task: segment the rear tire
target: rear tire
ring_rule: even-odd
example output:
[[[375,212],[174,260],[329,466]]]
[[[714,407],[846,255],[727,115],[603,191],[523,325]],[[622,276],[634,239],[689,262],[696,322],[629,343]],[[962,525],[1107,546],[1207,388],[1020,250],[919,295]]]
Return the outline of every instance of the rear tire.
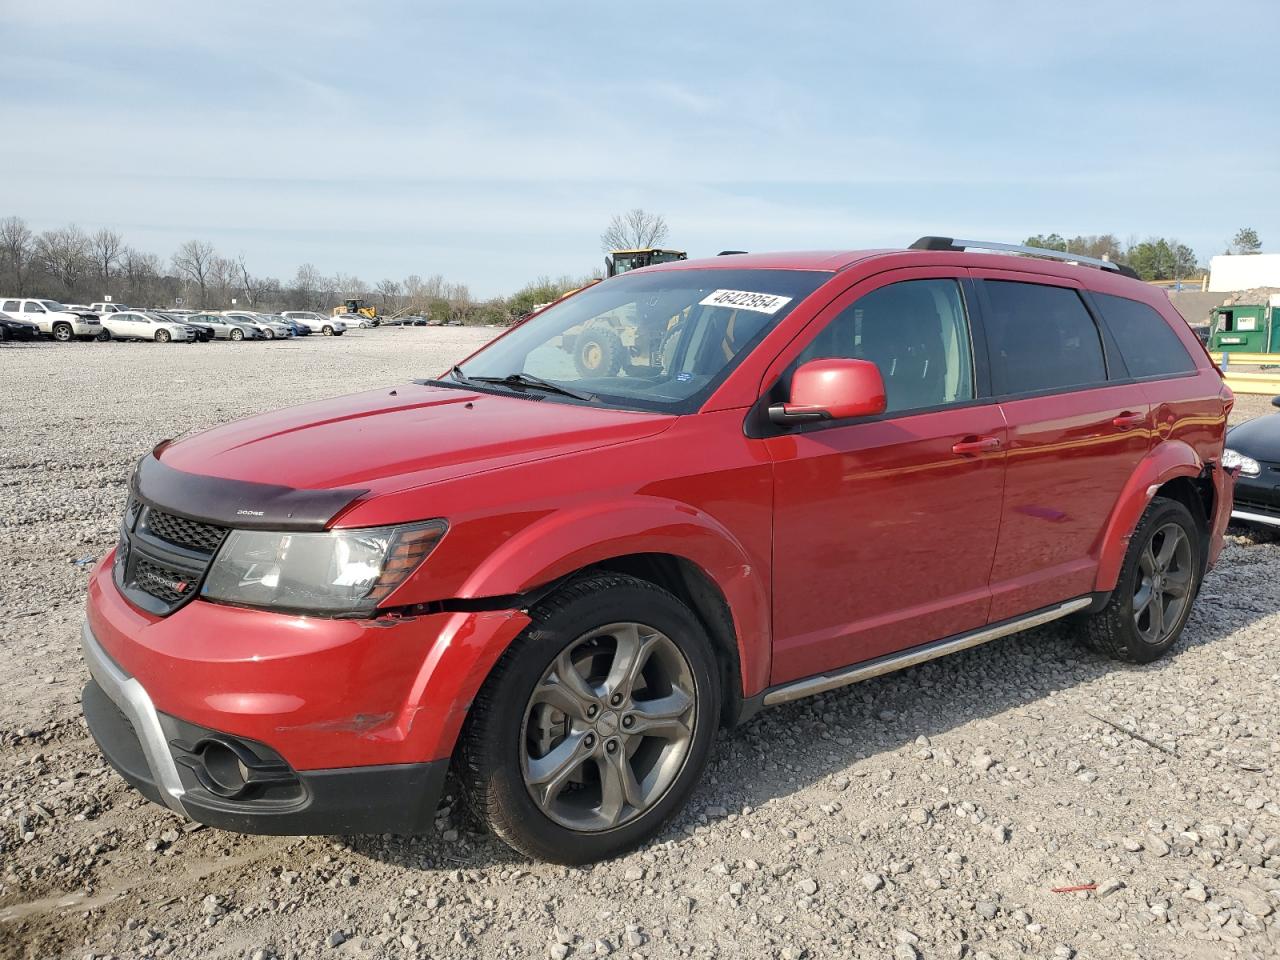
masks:
[[[1081,639],[1089,648],[1117,660],[1132,663],[1148,663],[1160,658],[1177,643],[1189,616],[1203,575],[1205,548],[1202,532],[1186,506],[1177,501],[1156,497],[1137,523],[1115,588],[1105,608],[1083,620]]]
[[[158,343],[166,343],[170,342],[172,338],[170,333],[165,330],[160,330],[156,332],[154,339]]]
[[[681,601],[656,585],[627,576],[604,572],[561,588],[530,611],[532,622],[503,655],[474,701],[461,741],[460,774],[470,807],[503,842],[529,857],[565,864],[582,864],[616,856],[649,840],[684,806],[706,766],[720,711],[719,673],[709,641],[699,621]]]
[[[52,336],[55,341],[63,343],[68,343],[72,341],[74,337],[73,329],[70,324],[64,323],[56,323],[52,329]]]

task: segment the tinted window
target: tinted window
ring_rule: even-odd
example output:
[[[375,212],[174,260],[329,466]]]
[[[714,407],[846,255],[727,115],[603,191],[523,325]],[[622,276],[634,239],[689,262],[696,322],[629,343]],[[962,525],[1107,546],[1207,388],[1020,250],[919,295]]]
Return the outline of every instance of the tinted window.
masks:
[[[23,312],[28,313],[44,313],[45,311],[43,307],[33,302],[26,302],[23,307]]]
[[[991,316],[984,316],[992,365],[993,388],[996,394],[1015,394],[1067,388],[1106,381],[1106,368],[1098,331],[1078,294],[1073,289],[1021,282],[984,281]]]
[[[1131,375],[1138,378],[1174,375],[1194,371],[1195,365],[1183,344],[1162,316],[1147,304],[1117,296],[1094,294],[1094,299],[1118,347]]]
[[[811,359],[844,358],[872,360],[878,366],[885,381],[888,411],[912,410],[971,399],[974,395],[969,328],[958,284],[953,279],[903,281],[873,291],[847,307],[822,330],[797,361],[797,365]]]
[[[10,311],[17,311],[19,308],[19,302],[16,300],[6,300],[0,308],[7,312]]]

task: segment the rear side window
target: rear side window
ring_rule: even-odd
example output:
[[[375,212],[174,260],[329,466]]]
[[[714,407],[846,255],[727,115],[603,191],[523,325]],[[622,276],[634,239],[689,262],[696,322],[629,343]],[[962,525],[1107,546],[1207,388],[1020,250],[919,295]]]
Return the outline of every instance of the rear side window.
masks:
[[[1171,376],[1195,371],[1195,365],[1184,345],[1162,316],[1149,305],[1122,297],[1093,293],[1094,300],[1121,353],[1130,374],[1136,378]]]
[[[1017,394],[1067,389],[1106,381],[1106,369],[1100,337],[1092,318],[1074,289],[1031,283],[988,280],[984,282],[989,309],[984,318],[991,358],[993,387],[995,394]]]

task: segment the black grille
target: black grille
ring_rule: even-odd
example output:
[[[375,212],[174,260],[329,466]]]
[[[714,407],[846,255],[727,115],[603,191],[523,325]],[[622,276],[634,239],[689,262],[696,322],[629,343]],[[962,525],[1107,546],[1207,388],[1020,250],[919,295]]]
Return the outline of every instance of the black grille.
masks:
[[[170,604],[176,604],[187,598],[195,588],[196,584],[188,572],[154,563],[144,559],[138,559],[134,566],[133,575],[134,581],[139,588],[154,597]]]
[[[1280,516],[1280,504],[1243,497],[1237,494],[1234,500],[1234,507],[1256,513]]]
[[[226,532],[224,528],[191,520],[151,508],[147,512],[145,522],[148,532],[159,538],[190,549],[212,554],[220,546]]]
[[[167,615],[197,595],[208,568],[228,532],[227,528],[182,517],[141,503],[136,496],[131,496],[126,506],[113,572],[117,584],[126,597],[137,607],[161,616]]]

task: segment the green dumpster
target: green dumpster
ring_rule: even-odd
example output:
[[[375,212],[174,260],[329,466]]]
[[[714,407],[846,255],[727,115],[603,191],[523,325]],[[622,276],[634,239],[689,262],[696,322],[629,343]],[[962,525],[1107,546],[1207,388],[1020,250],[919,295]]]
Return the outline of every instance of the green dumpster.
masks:
[[[1213,351],[1248,353],[1261,353],[1280,352],[1280,332],[1277,328],[1280,311],[1262,304],[1236,304],[1215,308],[1212,315],[1209,349]]]

